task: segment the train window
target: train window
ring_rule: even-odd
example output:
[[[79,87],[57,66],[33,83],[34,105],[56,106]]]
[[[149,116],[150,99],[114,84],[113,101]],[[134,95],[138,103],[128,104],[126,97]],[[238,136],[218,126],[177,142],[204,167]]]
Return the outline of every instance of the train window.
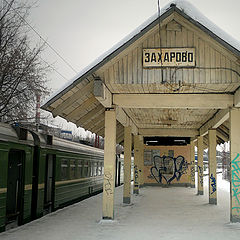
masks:
[[[93,176],[97,176],[97,162],[93,162],[92,165],[93,165],[92,170],[93,168]]]
[[[78,176],[76,177],[81,178],[82,176],[82,161],[80,160],[78,160]]]
[[[99,162],[98,165],[98,176],[101,176],[102,174],[102,167],[103,163],[101,162]]]
[[[68,177],[68,168],[69,170],[68,164],[68,160],[64,159],[62,159],[61,162],[61,180],[65,180],[68,179],[69,175]]]
[[[93,162],[89,162],[90,166],[90,175],[88,176],[92,177],[94,172],[93,167],[94,169],[94,163]]]
[[[100,162],[96,162],[96,176],[100,175],[99,174]]]
[[[88,170],[89,166],[88,165],[88,161],[84,161],[84,177],[88,177]]]
[[[77,175],[76,168],[76,160],[70,160],[70,179],[74,179],[78,176],[75,175]]]

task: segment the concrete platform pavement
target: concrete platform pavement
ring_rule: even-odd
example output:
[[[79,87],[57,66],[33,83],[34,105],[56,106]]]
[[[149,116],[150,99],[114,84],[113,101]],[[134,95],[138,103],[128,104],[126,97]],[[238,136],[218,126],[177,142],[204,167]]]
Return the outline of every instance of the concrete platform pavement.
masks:
[[[229,215],[230,210],[229,203],[229,183],[222,180],[218,175],[218,206],[208,204],[207,187],[205,187],[205,194],[202,196],[196,196],[196,189],[177,187],[164,188],[156,187],[146,187],[142,189],[140,195],[132,197],[132,205],[122,205],[122,187],[116,188],[115,211],[115,221],[101,221],[102,194],[92,197],[81,202],[55,212],[33,222],[0,234],[0,240],[61,240],[118,240],[142,240],[155,239],[174,240],[187,239],[201,240],[205,239],[218,240],[240,239],[240,224],[230,224]],[[204,184],[207,185],[207,177],[204,177]]]

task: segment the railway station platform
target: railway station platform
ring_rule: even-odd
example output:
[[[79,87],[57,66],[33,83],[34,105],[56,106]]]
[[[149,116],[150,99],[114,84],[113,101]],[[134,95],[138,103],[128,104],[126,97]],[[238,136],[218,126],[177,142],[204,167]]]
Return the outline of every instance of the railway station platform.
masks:
[[[111,240],[160,239],[168,240],[181,239],[187,240],[190,239],[198,240],[209,239],[214,240],[229,239],[239,239],[240,233],[240,223],[230,223],[229,216],[230,207],[229,182],[221,179],[221,175],[218,175],[218,205],[210,205],[208,202],[207,185],[208,177],[204,177],[205,192],[203,196],[196,195],[198,190],[190,188],[174,187],[165,188],[150,186],[141,189],[140,194],[132,196],[132,205],[122,205],[122,195],[123,187],[116,188],[115,211],[115,221],[101,220],[102,208],[102,193],[73,205],[55,212],[35,221],[25,225],[0,234],[1,240],[68,240]]]

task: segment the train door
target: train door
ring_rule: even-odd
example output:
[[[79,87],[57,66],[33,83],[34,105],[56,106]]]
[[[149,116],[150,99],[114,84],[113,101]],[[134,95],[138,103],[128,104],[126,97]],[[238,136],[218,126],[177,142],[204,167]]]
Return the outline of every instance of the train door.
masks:
[[[55,170],[54,172],[55,166],[55,162],[56,156],[52,154],[47,154],[46,161],[45,181],[45,186],[44,203],[44,207],[45,213],[48,213],[53,211],[54,209],[54,199],[55,181]]]
[[[16,150],[10,150],[9,154],[8,163],[8,176],[7,183],[6,216],[6,227],[7,229],[9,225],[9,228],[22,224],[23,212],[23,198],[24,190],[23,171],[23,167],[25,160],[25,153],[24,151]]]
[[[33,164],[33,168],[32,185],[32,199],[31,214],[32,220],[36,219],[37,217],[37,210],[38,192],[38,186],[39,168],[39,162],[40,148],[38,146],[34,146],[34,154],[33,158],[34,158]]]

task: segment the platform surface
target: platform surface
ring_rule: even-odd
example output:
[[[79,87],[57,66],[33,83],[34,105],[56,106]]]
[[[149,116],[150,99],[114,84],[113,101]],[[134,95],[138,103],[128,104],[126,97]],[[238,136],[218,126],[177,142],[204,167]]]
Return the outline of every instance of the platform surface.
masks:
[[[25,225],[0,234],[0,240],[109,240],[151,240],[155,239],[172,240],[190,239],[197,240],[221,240],[240,239],[240,224],[231,224],[229,217],[230,208],[229,203],[229,182],[222,180],[218,175],[218,206],[208,204],[208,192],[206,186],[204,196],[196,196],[196,189],[177,187],[164,188],[158,187],[147,187],[140,189],[140,195],[132,197],[132,205],[122,205],[122,187],[116,188],[115,209],[115,221],[101,221],[102,194],[90,198],[76,204],[57,211],[42,218]],[[204,184],[207,185],[207,177],[204,177]]]

